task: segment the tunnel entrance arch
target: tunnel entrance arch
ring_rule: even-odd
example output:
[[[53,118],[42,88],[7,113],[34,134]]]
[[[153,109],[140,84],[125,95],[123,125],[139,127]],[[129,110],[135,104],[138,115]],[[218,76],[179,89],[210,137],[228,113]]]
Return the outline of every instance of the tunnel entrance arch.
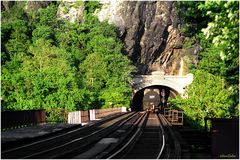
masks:
[[[146,87],[139,90],[134,94],[132,99],[131,106],[132,111],[142,111],[143,109],[144,90],[147,89],[159,89],[160,93],[160,99],[161,97],[161,91],[164,90],[166,94],[165,99],[166,97],[166,104],[169,97],[176,98],[177,94],[178,95],[180,94],[175,90],[167,86],[157,85],[153,85],[151,86],[146,86]]]
[[[144,90],[147,88],[151,87],[155,87],[161,90],[161,89],[165,88],[168,92],[168,97],[170,96],[174,98],[178,95],[184,96],[184,93],[185,87],[192,83],[193,77],[193,75],[192,74],[188,74],[185,76],[176,76],[164,75],[164,73],[159,71],[154,71],[156,72],[152,72],[151,75],[136,75],[133,79],[133,83],[132,85],[133,89],[133,93],[131,105],[132,110],[142,110],[142,101],[144,94]]]

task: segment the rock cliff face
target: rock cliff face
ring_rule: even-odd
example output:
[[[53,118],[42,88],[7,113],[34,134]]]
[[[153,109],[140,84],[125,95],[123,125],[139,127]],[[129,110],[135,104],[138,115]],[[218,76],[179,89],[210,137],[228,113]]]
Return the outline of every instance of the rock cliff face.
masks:
[[[131,58],[133,62],[138,68],[138,74],[147,74],[153,71],[162,71],[169,75],[183,75],[188,73],[188,63],[196,63],[196,57],[199,47],[188,49],[182,49],[185,37],[180,34],[179,27],[179,21],[175,6],[175,2],[165,1],[116,1],[105,0],[99,2],[102,3],[102,8],[95,13],[98,17],[100,21],[106,20],[110,23],[115,25],[118,29],[119,37],[124,41],[125,47],[125,53]]]
[[[198,53],[201,49],[200,45],[195,45],[187,49],[183,48],[185,37],[179,32],[180,24],[175,5],[176,2],[166,1],[134,1],[112,0],[100,0],[102,7],[94,12],[101,22],[102,21],[106,20],[117,27],[118,31],[118,36],[121,38],[125,45],[124,51],[138,68],[138,74],[148,74],[154,71],[161,71],[168,75],[186,75],[188,72],[189,64],[197,64],[198,60]],[[83,14],[84,10],[84,4],[82,1],[64,0],[59,6],[57,15],[59,19],[67,19],[72,22],[78,21],[80,22],[84,22],[84,18]],[[50,1],[30,1],[26,3],[26,10],[34,9],[35,10],[41,7],[45,7],[51,3],[55,3]],[[8,10],[17,2],[11,1],[2,1],[0,7],[4,10]]]

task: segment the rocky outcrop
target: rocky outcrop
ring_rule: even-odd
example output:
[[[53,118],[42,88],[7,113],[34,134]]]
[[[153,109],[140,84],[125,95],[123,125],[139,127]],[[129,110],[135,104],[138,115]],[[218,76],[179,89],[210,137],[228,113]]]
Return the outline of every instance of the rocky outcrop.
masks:
[[[118,29],[119,36],[123,41],[125,45],[125,53],[131,58],[133,62],[138,68],[138,74],[147,74],[153,71],[163,71],[167,74],[172,75],[187,74],[188,70],[187,63],[192,63],[191,60],[196,58],[188,58],[188,56],[193,54],[188,54],[188,49],[182,49],[185,37],[180,34],[179,27],[179,21],[175,6],[175,2],[167,1],[116,1],[107,0],[99,2],[102,3],[102,8],[95,13],[98,17],[100,21],[108,20],[108,22],[115,25]],[[197,53],[192,56],[196,57]],[[178,71],[184,69],[180,72]]]
[[[198,61],[198,53],[202,48],[198,45],[193,46],[190,48],[184,50],[183,46],[185,38],[179,30],[180,26],[180,23],[175,6],[176,2],[170,1],[135,1],[113,0],[100,0],[102,7],[94,12],[101,22],[102,21],[106,20],[117,27],[118,31],[118,36],[121,38],[125,45],[124,52],[133,62],[138,68],[138,74],[148,74],[154,71],[161,71],[169,75],[184,75],[188,73],[189,64],[196,64]],[[63,0],[58,7],[57,17],[60,19],[66,19],[72,22],[84,22],[84,1],[67,0]],[[26,9],[29,10],[45,7],[51,3],[57,3],[52,1],[29,1],[27,2],[20,2],[26,4]],[[16,3],[21,3],[16,1],[3,1],[1,7],[4,10],[8,10]]]
[[[26,9],[27,11],[32,10],[38,10],[40,8],[44,8],[46,7],[51,3],[53,2],[49,1],[28,1],[26,7]]]
[[[67,0],[63,0],[61,4],[59,5],[58,9],[57,16],[59,19],[63,19],[67,20],[71,22],[83,22],[84,20],[84,3],[83,1]]]

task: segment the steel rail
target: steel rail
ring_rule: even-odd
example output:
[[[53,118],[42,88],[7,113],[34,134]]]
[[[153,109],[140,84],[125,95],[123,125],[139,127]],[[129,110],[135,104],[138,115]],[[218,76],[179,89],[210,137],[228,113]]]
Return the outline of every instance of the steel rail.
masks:
[[[105,132],[108,132],[113,128],[123,121],[127,121],[130,118],[136,115],[136,113],[131,113],[129,116],[128,114],[117,118],[107,122],[107,126],[104,127],[99,130],[98,130],[87,135],[73,140],[55,147],[47,149],[37,153],[29,155],[22,158],[45,158],[43,157],[50,158],[56,158],[60,157],[60,158],[65,155],[69,155],[69,154],[74,152],[75,151],[80,149],[78,148],[82,148],[85,147],[88,143],[88,145],[99,138],[100,138],[105,135]],[[76,149],[74,146],[75,144],[77,147]],[[67,147],[70,150],[66,150]],[[81,144],[80,145],[76,145],[79,144]],[[53,153],[55,152],[56,154]],[[73,156],[72,154],[71,156]],[[81,145],[82,144],[82,147]]]
[[[119,148],[122,144],[122,140],[128,139],[128,135],[138,126],[136,124],[140,117],[144,115],[145,112],[137,112],[136,116],[131,117],[117,126],[112,132],[100,139],[93,145],[84,152],[72,158],[81,159],[105,159],[110,154],[117,148]],[[102,141],[107,138],[114,139],[117,141],[110,143],[107,142],[103,144]],[[101,146],[102,144],[102,148]]]
[[[134,134],[127,142],[127,143],[114,153],[110,156],[106,159],[111,159],[115,157],[119,154],[120,154],[130,146],[130,144],[134,142],[140,134],[142,129],[143,129],[142,127],[148,116],[148,114],[146,111],[145,114],[144,114],[140,117],[136,123],[137,125],[139,122],[138,128]]]
[[[9,152],[14,151],[25,148],[25,147],[29,147],[35,145],[39,145],[41,143],[48,142],[46,141],[52,140],[58,138],[60,138],[73,133],[76,132],[78,132],[85,129],[89,127],[91,127],[103,124],[105,122],[115,117],[110,117],[109,119],[105,119],[97,122],[95,123],[91,123],[80,128],[75,129],[70,131],[68,131],[59,135],[53,136],[51,136],[51,137],[36,141],[37,142],[32,142],[28,144],[23,145],[18,147],[12,148],[1,152],[1,154],[4,154]],[[118,114],[117,116],[119,116]]]
[[[156,158],[156,159],[160,159],[161,155],[162,157],[163,151],[164,149],[166,144],[165,143],[165,135],[163,127],[161,124],[161,121],[159,115],[157,115],[160,125],[161,132],[162,138],[162,146],[158,155]]]
[[[59,135],[48,138],[41,140],[28,144],[18,147],[4,151],[1,154],[3,158],[11,157],[9,158],[11,158],[13,154],[17,152],[21,152],[21,150],[27,150],[28,148],[32,148],[40,146],[40,145],[47,146],[46,144],[49,144],[49,142],[55,140],[62,139],[67,136],[70,137],[73,133],[75,134],[82,131],[84,132],[85,130],[89,129],[89,130],[95,127],[97,128],[98,127],[116,118],[124,116],[125,115],[132,114],[134,113],[126,113],[128,114],[123,114],[115,116],[111,116],[110,118],[102,120],[96,123],[92,123],[83,127],[69,131],[65,133],[63,133]],[[22,157],[26,158],[29,156],[24,156]],[[73,142],[76,140],[70,140]],[[77,139],[80,140],[81,138]],[[55,145],[53,144],[52,144],[53,146]]]
[[[141,119],[141,123],[139,124],[138,128],[132,136],[126,143],[124,146],[117,150],[117,151],[107,158],[107,159],[118,158],[124,158],[130,153],[125,153],[123,152],[128,150],[126,149],[132,150],[135,146],[138,141],[141,140],[141,136],[145,133],[143,133],[147,124],[148,119],[156,119],[154,118],[150,118],[149,115],[148,115]],[[155,159],[159,159],[163,154],[166,146],[165,134],[164,129],[161,122],[159,115],[155,115],[156,118],[159,125],[159,132],[158,130],[159,137],[159,141],[161,141],[161,145],[159,148],[159,150],[156,155]]]
[[[167,158],[165,159],[169,158],[180,159],[181,157],[181,146],[179,141],[177,137],[177,135],[172,127],[171,123],[167,121],[165,117],[163,115],[159,115],[159,116],[164,127],[165,133],[169,133],[167,135],[166,145],[167,143],[167,145],[164,157],[161,158]],[[173,151],[175,152],[172,152]]]

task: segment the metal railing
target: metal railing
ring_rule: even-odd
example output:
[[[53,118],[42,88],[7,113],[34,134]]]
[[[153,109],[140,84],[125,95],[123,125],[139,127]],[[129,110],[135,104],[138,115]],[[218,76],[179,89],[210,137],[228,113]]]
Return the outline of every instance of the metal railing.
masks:
[[[167,120],[173,125],[183,125],[183,111],[178,110],[170,108],[164,108],[164,118],[165,116]]]

